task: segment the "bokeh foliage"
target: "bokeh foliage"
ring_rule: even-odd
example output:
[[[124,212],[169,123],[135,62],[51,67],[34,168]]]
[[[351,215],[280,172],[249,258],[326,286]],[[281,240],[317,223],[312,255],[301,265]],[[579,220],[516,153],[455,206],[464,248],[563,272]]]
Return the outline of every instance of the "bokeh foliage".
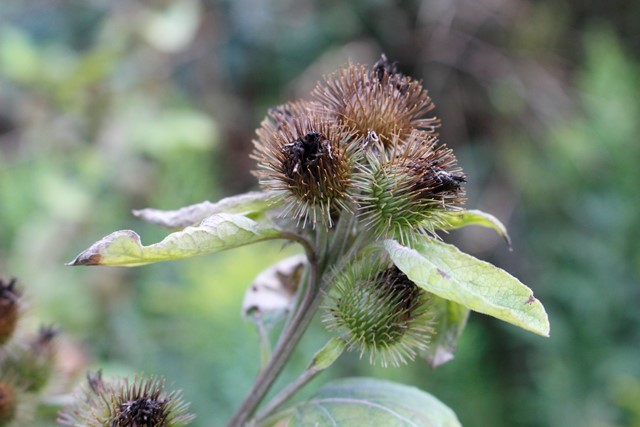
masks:
[[[166,375],[193,404],[197,426],[222,425],[247,390],[258,368],[258,348],[252,326],[239,318],[240,304],[245,288],[262,268],[296,250],[267,243],[210,257],[133,269],[73,270],[62,265],[90,243],[115,229],[132,228],[156,242],[165,232],[130,217],[129,210],[149,206],[170,209],[251,189],[256,185],[249,156],[254,130],[268,107],[308,91],[317,77],[349,59],[372,63],[382,50],[411,75],[424,79],[443,122],[442,140],[455,149],[468,178],[469,204],[494,214],[508,224],[515,246],[511,254],[490,231],[464,230],[444,237],[511,272],[528,284],[549,310],[553,333],[548,341],[479,315],[472,315],[455,360],[435,371],[419,362],[400,369],[371,368],[351,354],[309,387],[316,388],[329,377],[366,374],[416,385],[434,394],[455,410],[464,425],[521,426],[638,426],[640,422],[640,309],[640,228],[639,167],[640,69],[637,56],[640,12],[634,2],[620,2],[607,8],[577,1],[549,4],[526,1],[454,1],[294,2],[290,0],[209,2],[9,1],[0,4],[0,274],[20,278],[39,322],[60,324],[65,333],[62,370],[72,384],[88,366],[105,368],[106,374],[126,374],[137,371]],[[327,336],[316,324],[295,356],[289,378],[302,369]],[[51,392],[65,391],[69,384],[57,384]]]

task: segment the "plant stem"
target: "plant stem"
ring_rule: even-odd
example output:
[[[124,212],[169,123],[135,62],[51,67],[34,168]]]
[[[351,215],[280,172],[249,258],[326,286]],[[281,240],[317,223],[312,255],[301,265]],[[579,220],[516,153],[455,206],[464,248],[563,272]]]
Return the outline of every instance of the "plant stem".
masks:
[[[320,296],[318,283],[321,275],[315,253],[309,242],[297,235],[287,235],[283,233],[283,237],[296,241],[302,244],[306,251],[310,267],[309,279],[299,306],[294,312],[290,321],[281,335],[270,360],[263,370],[259,373],[249,393],[227,425],[229,427],[243,427],[255,412],[258,406],[284,367],[292,352],[297,345],[314,315],[318,305]]]
[[[314,368],[308,368],[297,378],[289,384],[272,399],[256,416],[256,420],[260,421],[269,416],[291,397],[302,387],[318,375],[322,370]]]
[[[321,372],[328,368],[342,355],[346,348],[347,344],[343,337],[337,338],[334,337],[320,350],[316,353],[308,367],[304,370],[302,374],[282,390],[256,415],[255,419],[258,424],[269,417],[301,388],[314,378]]]
[[[258,375],[249,393],[226,427],[244,427],[253,415],[284,367],[318,309],[321,297],[321,278],[328,265],[337,260],[344,251],[349,238],[354,219],[352,214],[341,216],[335,228],[330,243],[327,247],[327,234],[325,230],[317,230],[315,238],[316,248],[305,238],[295,233],[283,232],[277,237],[295,241],[304,247],[310,267],[308,281],[301,288],[302,296],[294,308],[290,319],[281,335],[268,363]]]

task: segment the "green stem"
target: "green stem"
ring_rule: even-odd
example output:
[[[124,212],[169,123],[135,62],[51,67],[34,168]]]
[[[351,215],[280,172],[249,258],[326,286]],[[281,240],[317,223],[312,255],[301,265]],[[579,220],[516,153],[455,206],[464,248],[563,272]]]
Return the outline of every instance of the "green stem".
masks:
[[[258,424],[269,416],[290,398],[301,388],[323,371],[311,368],[306,370],[297,378],[289,384],[270,401],[256,416]]]
[[[310,364],[301,375],[277,394],[255,417],[259,424],[274,413],[277,409],[294,395],[299,389],[303,387],[320,373],[332,365],[340,356],[344,351],[347,344],[342,338],[333,338],[316,354]]]
[[[318,267],[318,261],[312,247],[307,240],[295,234],[283,233],[282,237],[297,241],[302,244],[306,251],[310,267],[310,272],[307,285],[299,305],[293,313],[290,321],[286,326],[280,337],[270,360],[262,371],[258,375],[251,390],[229,422],[227,427],[244,427],[249,419],[250,419],[284,367],[294,349],[297,345],[314,315],[319,303],[319,283],[321,272]]]
[[[271,344],[269,338],[269,334],[267,329],[264,323],[264,319],[259,319],[256,324],[259,339],[261,368],[264,368],[270,359],[271,357]]]
[[[322,296],[321,283],[322,276],[327,267],[337,260],[345,250],[349,240],[354,218],[352,214],[346,214],[341,217],[333,231],[333,235],[330,243],[326,242],[328,236],[325,230],[320,231],[316,236],[317,252],[309,241],[298,234],[286,232],[281,233],[277,238],[282,238],[298,242],[304,247],[310,267],[308,278],[301,288],[301,297],[294,308],[292,314],[281,335],[268,363],[258,375],[249,393],[227,425],[229,427],[244,427],[253,415],[284,367],[290,356],[306,330],[317,310]]]

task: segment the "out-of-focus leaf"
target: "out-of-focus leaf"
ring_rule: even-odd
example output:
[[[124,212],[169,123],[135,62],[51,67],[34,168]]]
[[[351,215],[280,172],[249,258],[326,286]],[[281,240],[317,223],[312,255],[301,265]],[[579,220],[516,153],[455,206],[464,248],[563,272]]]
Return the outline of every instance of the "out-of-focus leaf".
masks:
[[[333,381],[324,386],[310,399],[289,410],[291,414],[287,425],[293,427],[303,426],[352,427],[358,426],[381,427],[461,427],[460,423],[453,411],[433,396],[416,388],[395,383],[371,378],[352,378]]]
[[[502,236],[510,248],[511,246],[511,241],[505,226],[494,216],[479,210],[466,210],[462,211],[453,211],[449,213],[446,219],[448,225],[442,228],[446,230],[456,229],[471,225],[476,225],[494,229],[496,231]]]
[[[268,268],[260,273],[255,279],[247,291],[245,295],[242,307],[243,315],[247,317],[258,318],[262,319],[266,315],[285,313],[290,309],[293,304],[302,274],[303,269],[306,264],[306,256],[302,255],[297,255],[285,259]]]
[[[186,47],[194,37],[200,21],[201,13],[200,0],[176,0],[169,3],[169,6],[163,12],[150,13],[145,24],[142,28],[142,33],[146,40],[157,49],[164,52],[176,52]]]
[[[27,34],[15,27],[9,26],[4,26],[0,31],[0,74],[4,74],[11,79],[23,83],[29,83],[35,80],[41,75],[42,69],[42,60],[41,55],[36,46],[32,43]]]
[[[457,347],[457,341],[465,327],[469,313],[469,309],[461,304],[432,295],[435,300],[432,302],[436,315],[435,333],[427,349],[420,354],[421,357],[425,358],[432,367],[435,368],[448,362],[454,358],[454,353]]]
[[[154,108],[142,103],[134,109],[129,110],[123,115],[123,119],[132,126],[130,140],[131,146],[149,155],[161,157],[176,150],[188,149],[205,151],[210,149],[216,141],[216,129],[215,122],[207,115],[196,110],[182,109],[168,109],[154,112]]]
[[[133,211],[133,215],[153,224],[169,228],[182,228],[192,225],[197,225],[206,218],[212,215],[221,213],[244,214],[254,213],[263,211],[270,206],[269,193],[265,192],[249,192],[246,193],[222,199],[215,203],[206,201],[174,210],[169,211],[147,208]]]
[[[449,245],[432,238],[426,238],[407,248],[394,240],[385,240],[384,245],[396,266],[420,287],[443,298],[454,301],[480,313],[487,314],[543,336],[549,336],[549,321],[543,306],[533,295],[532,290],[505,271],[488,263],[461,252],[455,246]]]
[[[135,232],[128,230],[117,231],[105,237],[80,254],[69,265],[135,266],[164,261],[175,260],[213,253],[253,243],[275,237],[279,233],[277,229],[260,224],[242,215],[224,214],[216,214],[204,220],[198,227],[188,227],[181,231],[173,233],[158,243],[147,246],[141,244],[140,236]]]

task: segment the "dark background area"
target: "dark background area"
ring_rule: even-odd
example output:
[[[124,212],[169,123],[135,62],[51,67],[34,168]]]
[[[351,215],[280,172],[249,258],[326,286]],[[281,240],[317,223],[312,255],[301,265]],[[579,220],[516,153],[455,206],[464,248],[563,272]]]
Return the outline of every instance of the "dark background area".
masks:
[[[509,228],[515,248],[511,253],[493,232],[471,228],[444,236],[467,252],[505,268],[532,288],[549,312],[552,330],[548,340],[484,316],[472,314],[454,361],[434,371],[421,360],[399,369],[372,368],[351,354],[309,386],[308,393],[333,376],[373,375],[419,386],[449,404],[465,426],[522,427],[597,427],[640,426],[640,143],[640,2],[491,0],[357,1],[260,0],[212,1],[4,1],[0,5],[0,276],[17,277],[27,293],[30,308],[24,331],[41,322],[62,327],[60,369],[66,379],[52,388],[52,393],[71,387],[88,367],[102,367],[109,376],[142,371],[164,375],[184,392],[198,418],[194,426],[223,425],[257,374],[259,355],[254,328],[240,318],[240,304],[246,288],[257,272],[295,249],[264,244],[208,257],[133,269],[71,268],[62,266],[90,244],[115,229],[136,229],[147,244],[162,238],[165,232],[130,217],[129,210],[148,206],[170,209],[258,188],[249,156],[255,129],[269,106],[305,96],[318,78],[348,61],[373,64],[383,51],[406,73],[424,81],[442,121],[441,140],[454,149],[467,176],[468,207],[484,209],[500,218]],[[294,377],[329,335],[317,323],[304,340],[286,376]],[[44,415],[41,426],[53,425]]]

